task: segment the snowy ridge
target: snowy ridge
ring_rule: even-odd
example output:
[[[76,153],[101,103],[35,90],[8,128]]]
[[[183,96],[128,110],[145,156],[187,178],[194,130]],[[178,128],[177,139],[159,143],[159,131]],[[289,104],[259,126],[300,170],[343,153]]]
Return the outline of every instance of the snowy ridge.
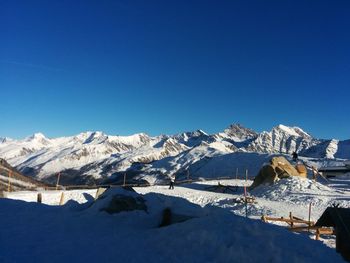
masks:
[[[22,140],[15,140],[7,138],[0,138],[0,158],[4,158],[13,166],[27,175],[53,182],[54,178],[59,171],[65,173],[66,183],[73,182],[100,182],[111,178],[119,181],[121,174],[128,173],[130,178],[152,182],[164,179],[174,174],[182,176],[189,172],[195,176],[204,177],[215,174],[218,170],[222,169],[220,176],[232,176],[233,171],[226,168],[231,166],[238,167],[241,162],[237,160],[231,165],[226,164],[237,154],[245,152],[247,166],[252,172],[256,169],[249,167],[256,161],[257,155],[247,153],[274,154],[290,154],[295,150],[302,156],[316,158],[335,158],[350,159],[350,140],[345,141],[316,139],[298,127],[288,127],[284,125],[273,127],[271,131],[258,133],[239,124],[233,124],[222,132],[210,135],[201,130],[173,135],[164,135],[152,137],[144,133],[140,133],[128,136],[118,136],[108,135],[100,131],[92,131],[81,133],[75,136],[55,138],[50,139],[41,133],[37,133]],[[214,163],[221,158],[220,163]],[[221,167],[226,167],[225,172]]]

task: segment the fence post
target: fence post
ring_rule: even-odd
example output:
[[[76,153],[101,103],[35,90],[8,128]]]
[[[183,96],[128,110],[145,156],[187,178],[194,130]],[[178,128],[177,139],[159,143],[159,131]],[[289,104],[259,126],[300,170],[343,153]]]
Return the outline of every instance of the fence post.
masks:
[[[244,186],[244,194],[245,208],[246,217],[248,217],[247,202],[247,193],[246,186]]]
[[[42,203],[42,195],[43,194],[39,193],[37,195],[37,201],[38,203]]]
[[[245,173],[246,171],[245,176],[245,180],[247,183],[248,175],[248,169],[246,169]]]
[[[126,173],[124,173],[124,177],[123,184],[124,188],[126,185]]]
[[[95,199],[95,200],[99,198],[99,196],[103,194],[107,189],[108,188],[105,188],[99,187],[96,192]]]
[[[11,192],[11,180],[10,179],[12,175],[10,170],[8,173],[8,192]]]
[[[308,221],[309,231],[310,233],[310,229],[311,223],[310,224],[311,221],[311,208],[312,204],[310,201],[309,208],[309,212]]]
[[[60,178],[60,171],[58,174],[56,185],[56,191],[58,189]]]
[[[63,205],[64,203],[64,192],[62,192],[61,195],[59,203],[59,205]]]

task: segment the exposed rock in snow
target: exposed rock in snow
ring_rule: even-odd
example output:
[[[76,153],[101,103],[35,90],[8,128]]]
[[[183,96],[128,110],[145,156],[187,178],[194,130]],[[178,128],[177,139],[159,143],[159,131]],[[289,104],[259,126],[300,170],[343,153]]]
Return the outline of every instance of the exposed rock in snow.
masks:
[[[276,182],[282,178],[285,178],[295,176],[302,177],[306,177],[306,173],[304,174],[300,174],[296,168],[292,165],[282,156],[277,156],[279,157],[273,157],[268,164],[264,164],[255,178],[253,183],[250,187],[250,189],[253,189],[257,187],[262,184],[268,184],[268,185],[272,184]]]
[[[231,138],[237,139],[237,141],[244,141],[250,139],[256,138],[258,135],[259,134],[250,129],[246,128],[239,124],[233,124],[223,131]]]

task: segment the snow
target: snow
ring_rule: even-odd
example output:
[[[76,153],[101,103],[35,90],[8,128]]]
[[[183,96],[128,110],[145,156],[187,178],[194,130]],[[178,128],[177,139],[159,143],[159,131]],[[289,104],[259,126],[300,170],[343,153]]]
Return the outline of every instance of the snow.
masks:
[[[277,126],[277,128],[293,136],[299,137],[301,135],[299,134],[295,131],[295,128],[297,128],[297,127],[288,127],[284,125],[281,124]],[[299,129],[301,130],[302,129],[298,128]]]
[[[236,201],[243,196],[243,187],[251,184],[252,180],[232,179],[203,181],[177,185],[173,191],[166,186],[135,187],[136,192],[145,198],[148,208],[148,212],[138,211],[111,215],[98,211],[108,199],[91,206],[92,201],[96,195],[96,189],[89,189],[62,191],[39,191],[42,195],[43,205],[12,200],[0,199],[0,220],[1,230],[0,244],[6,253],[0,253],[0,262],[23,261],[26,255],[30,255],[34,262],[44,262],[50,257],[52,262],[65,261],[104,261],[160,262],[164,261],[177,262],[230,262],[238,260],[244,262],[260,262],[264,261],[279,262],[343,262],[334,249],[335,243],[334,238],[322,239],[322,242],[313,240],[314,236],[306,234],[297,234],[287,231],[282,223],[276,223],[279,227],[260,222],[260,216],[265,215],[276,217],[288,216],[291,211],[295,216],[307,219],[310,202],[312,209],[311,220],[316,221],[327,207],[337,202],[343,207],[350,207],[350,176],[333,178],[328,182],[320,178],[318,182],[302,178],[292,178],[282,179],[272,186],[261,185],[247,194],[255,197],[256,203],[246,205],[249,219],[245,218],[245,205]],[[171,207],[174,212],[195,217],[188,221],[163,228],[156,228],[160,221],[162,210],[166,207]],[[37,192],[21,192],[5,193],[8,198],[36,202]],[[217,193],[208,188],[219,184],[232,186],[235,191],[226,193]],[[26,244],[15,254],[19,240],[26,240]],[[63,191],[66,206],[57,206]],[[120,188],[115,188],[113,193],[120,193]],[[43,204],[54,205],[50,207]]]
[[[338,151],[338,147],[339,141],[334,139],[330,141],[328,147],[326,149],[326,158],[334,158]]]
[[[335,241],[332,237],[321,242],[312,240],[313,235],[291,233],[283,227],[262,223],[259,217],[266,215],[275,217],[288,216],[290,211],[297,217],[307,219],[310,203],[312,208],[311,220],[316,221],[326,208],[336,203],[343,207],[350,207],[350,176],[346,175],[327,181],[320,177],[317,182],[308,179],[296,178],[282,179],[272,186],[262,185],[247,193],[255,198],[256,203],[247,204],[247,219],[245,205],[238,201],[243,197],[244,187],[251,185],[252,180],[244,180],[246,170],[249,178],[256,175],[263,164],[267,162],[277,153],[288,153],[295,150],[309,151],[310,156],[328,156],[332,159],[301,157],[309,166],[321,167],[330,165],[343,166],[345,159],[333,159],[335,157],[347,158],[350,141],[324,140],[315,140],[299,128],[280,125],[271,131],[257,134],[240,126],[235,126],[241,133],[234,135],[228,129],[223,133],[209,135],[200,130],[173,136],[150,137],[144,133],[127,136],[112,136],[99,132],[87,132],[71,137],[48,139],[42,134],[36,134],[23,140],[4,139],[0,144],[0,155],[19,168],[30,167],[37,170],[39,179],[66,169],[80,169],[90,165],[83,175],[90,175],[98,179],[101,175],[107,176],[130,169],[135,163],[139,163],[137,176],[153,184],[163,182],[166,176],[176,175],[177,180],[188,176],[199,181],[175,186],[175,190],[169,190],[167,186],[156,185],[134,188],[146,201],[148,208],[147,213],[143,211],[124,212],[112,215],[99,211],[112,196],[93,203],[97,189],[44,191],[46,190],[3,193],[8,199],[0,199],[0,262],[83,262],[87,261],[116,262],[242,262],[342,262],[341,257],[334,251]],[[194,217],[187,221],[158,229],[162,212],[167,206],[177,213]],[[212,190],[219,184],[231,187],[232,191],[225,193],[217,193]],[[237,179],[208,180],[212,178],[227,177],[234,178],[237,170]],[[35,203],[40,192],[43,204]],[[64,206],[58,206],[63,193]],[[5,176],[0,176],[0,180],[7,180]],[[120,189],[113,189],[114,193],[119,193]]]
[[[132,145],[136,147],[142,146],[144,143],[143,141],[146,139],[151,139],[147,134],[143,133],[139,133],[129,136],[109,136],[112,142],[113,141],[121,142],[128,145]]]
[[[0,199],[0,245],[2,249],[0,256],[0,262],[112,262],[259,262],[343,262],[340,255],[320,242],[311,239],[305,234],[294,234],[284,228],[235,215],[233,213],[245,210],[242,206],[231,201],[242,195],[242,185],[249,185],[252,181],[236,180],[225,180],[220,183],[238,186],[238,192],[234,194],[225,194],[208,191],[207,187],[218,183],[218,181],[208,181],[175,186],[175,190],[170,190],[165,186],[140,187],[135,189],[146,202],[147,212],[140,210],[111,214],[101,211],[113,194],[122,194],[136,197],[139,194],[115,188],[104,194],[106,197],[95,203],[89,202],[80,205],[71,201],[63,206],[55,206],[5,199]],[[193,218],[167,227],[158,228],[163,209],[169,206],[174,213],[188,216]],[[276,202],[269,195],[258,198],[258,205],[250,205],[249,209],[250,217],[263,206],[278,204],[285,209],[299,207],[286,201]],[[61,191],[53,191],[53,193],[42,192],[44,202],[57,203]],[[65,191],[65,196],[73,198],[75,194],[91,195],[86,200],[90,200],[94,194],[93,190]],[[313,182],[300,182],[303,189],[317,192],[331,189],[317,184],[316,189],[307,187]],[[10,193],[10,197],[29,200],[30,192],[22,193]],[[290,191],[295,190],[297,182],[285,182]],[[288,191],[283,191],[278,195],[287,196]],[[281,184],[273,187],[274,191],[282,186],[283,180]],[[31,196],[37,196],[32,191]],[[82,203],[84,198],[78,198]],[[338,197],[344,193],[337,193]]]
[[[144,133],[140,133],[128,136],[111,136],[98,131],[92,131],[81,133],[75,136],[48,139],[42,133],[37,133],[22,140],[5,139],[0,144],[0,158],[4,158],[13,166],[22,171],[30,171],[30,175],[38,179],[51,179],[59,172],[72,169],[77,177],[94,178],[98,181],[111,176],[128,172],[138,178],[149,178],[150,183],[164,179],[159,176],[158,167],[167,167],[167,173],[182,172],[186,170],[196,171],[201,169],[200,177],[209,177],[205,172],[207,167],[206,162],[211,158],[215,158],[221,154],[221,159],[231,163],[233,153],[252,153],[251,162],[253,167],[248,163],[244,169],[255,171],[254,155],[258,153],[273,154],[290,154],[294,151],[298,151],[302,155],[318,158],[313,161],[317,167],[322,166],[322,162],[330,162],[322,157],[333,158],[349,158],[350,141],[326,140],[319,140],[315,139],[298,127],[290,127],[283,125],[276,126],[269,132],[257,133],[240,125],[232,125],[222,132],[210,135],[200,130],[170,136],[164,135],[151,137]],[[233,168],[234,172],[238,166],[242,166],[239,162],[226,164],[221,161],[216,162],[218,166],[210,171],[211,176],[215,170],[222,170],[221,165]],[[233,175],[227,168],[225,174],[221,176]],[[134,171],[134,163],[138,164]]]
[[[43,190],[39,191],[31,191],[9,192],[5,192],[5,197],[10,199],[26,201],[27,202],[37,202],[37,195],[40,193],[42,197],[42,203],[49,205],[59,205],[62,193],[64,193],[63,204],[70,200],[76,201],[81,204],[94,199],[96,195],[97,189],[85,189],[83,190],[74,190],[64,191],[60,190],[50,191]]]

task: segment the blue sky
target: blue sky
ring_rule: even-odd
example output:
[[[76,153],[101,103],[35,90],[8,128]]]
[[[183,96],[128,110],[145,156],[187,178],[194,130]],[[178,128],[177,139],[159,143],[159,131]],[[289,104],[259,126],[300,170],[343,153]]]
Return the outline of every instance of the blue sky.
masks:
[[[350,84],[350,1],[195,1],[54,1],[20,1],[0,0],[0,80],[1,104],[0,136],[23,137],[39,131],[50,137],[70,135],[89,130],[100,130],[110,134],[126,135],[143,131],[152,135],[169,134],[198,129],[202,129],[210,133],[221,131],[230,124],[237,122],[259,131],[268,130],[279,124],[299,126],[316,137],[346,139],[350,138],[349,106]]]

